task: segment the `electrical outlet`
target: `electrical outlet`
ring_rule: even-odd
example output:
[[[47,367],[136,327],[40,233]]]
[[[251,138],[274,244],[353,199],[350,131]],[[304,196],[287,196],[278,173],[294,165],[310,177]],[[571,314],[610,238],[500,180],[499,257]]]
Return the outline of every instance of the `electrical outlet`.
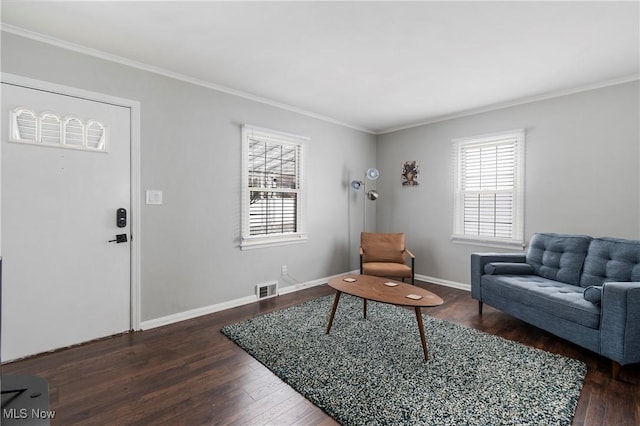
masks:
[[[281,275],[286,275],[287,273],[287,267],[286,265],[282,265],[281,268]]]

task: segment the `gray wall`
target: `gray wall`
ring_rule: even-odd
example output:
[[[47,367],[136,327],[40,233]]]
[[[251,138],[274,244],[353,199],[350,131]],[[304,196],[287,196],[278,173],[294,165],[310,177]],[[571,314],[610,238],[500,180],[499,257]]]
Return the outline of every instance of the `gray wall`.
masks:
[[[417,256],[416,269],[418,274],[459,283],[469,284],[469,254],[476,251],[501,251],[494,248],[456,244],[450,241],[453,223],[453,182],[452,139],[523,128],[526,132],[525,215],[525,237],[527,241],[534,232],[574,233],[640,239],[639,112],[639,86],[637,81],[450,120],[378,136],[377,161],[383,178],[378,184],[381,194],[377,207],[378,230],[382,232],[406,232],[408,245]],[[401,164],[409,160],[420,160],[420,187],[400,187]]]
[[[417,256],[417,274],[460,283],[469,283],[469,253],[494,249],[450,243],[452,220],[452,139],[520,128],[527,130],[525,236],[541,231],[640,238],[638,83],[630,83],[446,121],[375,137],[358,131],[252,101],[12,35],[2,33],[2,71],[135,100],[141,101],[141,189],[163,189],[164,206],[141,206],[141,271],[142,321],[253,295],[255,284],[278,279],[283,287],[291,283],[280,279],[280,266],[287,264],[290,275],[303,283],[358,268],[357,247],[363,224],[363,196],[348,189],[349,180],[362,178],[367,167],[378,166],[382,177],[369,187],[377,187],[382,196],[375,202],[367,202],[367,229],[385,232],[406,231],[408,245]],[[244,251],[238,248],[240,229],[240,124],[247,123],[310,137],[306,159],[309,243]],[[421,161],[420,187],[400,187],[401,164],[409,159]]]
[[[362,199],[349,192],[348,182],[375,164],[375,136],[274,107],[13,35],[2,33],[2,71],[28,77],[135,100],[141,101],[141,195],[147,188],[164,190],[164,206],[141,206],[141,317],[144,321],[253,295],[255,284],[278,279],[283,287],[292,284],[280,278],[281,265],[287,265],[289,275],[302,283],[349,271],[357,267],[357,246],[362,225]],[[307,218],[309,241],[305,244],[240,251],[241,127],[244,123],[311,137],[306,147]],[[367,222],[375,221],[375,210],[370,210]]]

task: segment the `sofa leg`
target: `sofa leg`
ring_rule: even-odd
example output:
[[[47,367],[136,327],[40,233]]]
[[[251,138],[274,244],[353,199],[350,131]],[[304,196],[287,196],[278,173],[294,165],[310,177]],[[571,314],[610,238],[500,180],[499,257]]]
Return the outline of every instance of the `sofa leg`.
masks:
[[[621,367],[619,363],[615,361],[612,361],[612,378],[615,380],[619,380],[620,373],[620,369]]]
[[[480,315],[481,317],[483,310],[483,303],[479,301],[478,304],[478,315]]]

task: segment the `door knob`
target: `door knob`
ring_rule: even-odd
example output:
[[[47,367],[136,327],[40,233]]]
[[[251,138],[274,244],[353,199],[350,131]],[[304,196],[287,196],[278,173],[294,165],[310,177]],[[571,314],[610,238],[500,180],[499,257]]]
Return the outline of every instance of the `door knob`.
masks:
[[[118,234],[115,239],[107,241],[110,242],[123,243],[127,242],[127,234]]]

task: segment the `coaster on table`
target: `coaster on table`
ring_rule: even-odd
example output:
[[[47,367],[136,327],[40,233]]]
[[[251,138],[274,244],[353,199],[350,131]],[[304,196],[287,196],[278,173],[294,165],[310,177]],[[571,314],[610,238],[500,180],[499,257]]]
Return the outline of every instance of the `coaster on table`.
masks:
[[[350,278],[350,277],[348,278],[343,278],[343,281],[350,283],[356,282],[358,280],[354,278]]]
[[[406,297],[413,300],[419,300],[423,298],[423,296],[414,294],[407,294]]]
[[[385,282],[384,284],[385,286],[394,287],[398,285],[398,283],[392,282]]]

